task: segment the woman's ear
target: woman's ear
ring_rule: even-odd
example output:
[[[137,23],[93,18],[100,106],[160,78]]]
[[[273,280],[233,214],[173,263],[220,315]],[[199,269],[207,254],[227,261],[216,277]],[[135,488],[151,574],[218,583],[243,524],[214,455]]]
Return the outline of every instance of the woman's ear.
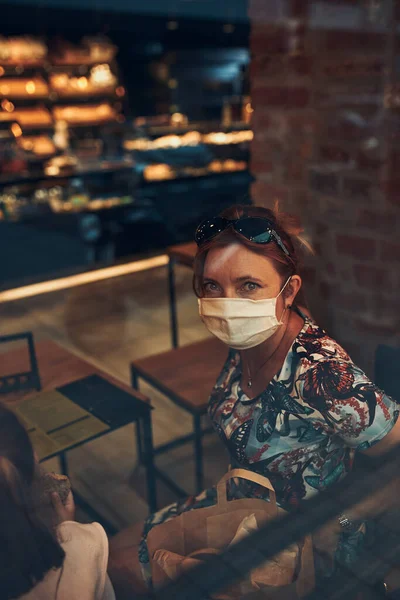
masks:
[[[285,306],[287,307],[292,306],[299,291],[302,285],[302,280],[299,275],[295,274],[291,278],[289,283],[287,287],[287,293],[285,296]]]

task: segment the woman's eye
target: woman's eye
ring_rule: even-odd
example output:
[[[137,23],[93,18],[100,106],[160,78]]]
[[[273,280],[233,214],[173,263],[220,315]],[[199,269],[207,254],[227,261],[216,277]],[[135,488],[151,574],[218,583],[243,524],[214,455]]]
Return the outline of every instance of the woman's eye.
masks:
[[[207,292],[213,292],[218,291],[218,285],[212,282],[208,282],[204,284],[204,291]]]
[[[249,281],[243,284],[243,290],[246,291],[250,292],[254,291],[260,287],[259,285],[253,282]]]

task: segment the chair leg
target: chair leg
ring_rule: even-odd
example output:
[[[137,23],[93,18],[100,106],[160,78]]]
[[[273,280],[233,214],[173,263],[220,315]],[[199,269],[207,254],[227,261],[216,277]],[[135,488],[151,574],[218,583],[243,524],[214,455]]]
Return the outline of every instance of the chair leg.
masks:
[[[155,512],[157,508],[156,475],[154,465],[154,452],[152,430],[151,414],[149,410],[147,415],[143,419],[142,423],[143,429],[143,438],[144,456],[146,468],[147,490],[148,502],[150,513]]]
[[[145,457],[143,449],[142,436],[142,430],[141,423],[140,419],[138,419],[135,424],[136,428],[136,435],[137,455],[139,464],[141,465],[145,464]]]
[[[131,385],[133,389],[138,390],[139,390],[139,388],[138,375],[136,370],[132,364],[131,367]]]
[[[64,452],[59,455],[60,466],[61,474],[68,476],[68,467],[66,453],[65,454]]]
[[[194,444],[195,466],[196,492],[199,493],[204,489],[203,464],[202,432],[201,427],[201,415],[194,415],[193,419],[194,435]]]
[[[173,348],[178,348],[178,329],[177,318],[176,299],[175,278],[174,267],[175,261],[172,259],[170,259],[168,265],[168,275],[169,297],[170,318],[170,322],[172,343]]]

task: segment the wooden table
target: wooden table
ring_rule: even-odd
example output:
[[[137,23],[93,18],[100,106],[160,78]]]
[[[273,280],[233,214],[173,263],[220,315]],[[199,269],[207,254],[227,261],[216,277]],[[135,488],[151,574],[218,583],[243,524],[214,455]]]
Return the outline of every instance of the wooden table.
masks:
[[[42,390],[39,394],[45,391],[52,391],[87,377],[97,375],[113,385],[112,386],[129,394],[136,403],[140,402],[140,407],[147,406],[148,410],[141,411],[136,420],[138,439],[138,446],[141,450],[141,460],[145,463],[147,474],[147,488],[150,511],[154,511],[156,507],[156,496],[155,475],[153,461],[153,449],[151,419],[151,406],[148,398],[77,356],[51,340],[45,340],[35,344],[37,360],[41,378]],[[27,352],[23,347],[4,353],[0,353],[0,375],[7,375],[26,370],[27,358]],[[9,394],[2,396],[3,400],[17,407],[22,406],[23,401],[39,393],[31,390],[25,390],[17,394]],[[115,424],[111,423],[108,432],[109,432],[134,420],[116,419]],[[64,452],[59,454],[63,472],[68,471]],[[87,439],[65,450],[68,450],[102,435],[98,434]],[[81,504],[87,504],[83,500]]]
[[[188,267],[192,269],[197,250],[197,246],[195,242],[191,243],[188,243],[172,246],[167,249],[167,253],[169,257],[168,270],[169,294],[170,317],[171,335],[173,349],[178,347],[178,329],[176,305],[175,276],[174,268],[177,263]]]
[[[201,430],[201,418],[207,411],[209,397],[228,355],[227,346],[214,337],[208,339],[132,362],[131,366],[132,384],[135,390],[139,387],[139,377],[165,395],[173,402],[191,414],[193,418],[193,433],[176,439],[154,449],[155,455],[160,454],[191,441],[194,443],[196,486],[198,492],[203,490],[202,436],[210,430]],[[175,492],[180,496],[188,494],[155,466],[157,476],[158,476]]]

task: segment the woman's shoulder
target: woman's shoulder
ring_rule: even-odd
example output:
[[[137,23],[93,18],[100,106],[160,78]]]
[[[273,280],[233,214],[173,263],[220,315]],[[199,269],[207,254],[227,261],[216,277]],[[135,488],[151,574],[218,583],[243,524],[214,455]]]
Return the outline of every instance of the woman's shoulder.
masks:
[[[298,335],[292,347],[293,353],[303,360],[303,362],[312,364],[316,362],[329,360],[338,361],[343,361],[347,363],[352,363],[350,356],[344,348],[312,319],[307,317],[304,326]]]
[[[76,584],[88,589],[93,589],[93,598],[103,598],[107,575],[106,576],[109,551],[108,544],[108,539],[104,528],[98,523],[83,524],[73,521],[66,521],[58,527],[58,533],[61,544],[66,554],[66,558],[64,564],[64,571],[70,574],[82,574],[81,581]]]
[[[65,521],[58,526],[58,530],[64,540],[65,537],[69,541],[71,541],[72,537],[78,537],[83,540],[85,539],[89,541],[94,540],[105,542],[108,545],[107,536],[103,527],[99,523],[95,522],[84,524],[74,521]]]
[[[108,539],[105,530],[99,523],[95,522],[88,524],[83,524],[73,521],[64,521],[58,528],[58,533],[60,542],[67,554],[71,552],[77,552],[81,555],[85,554],[89,560],[89,558],[102,561],[104,557],[108,558]]]

